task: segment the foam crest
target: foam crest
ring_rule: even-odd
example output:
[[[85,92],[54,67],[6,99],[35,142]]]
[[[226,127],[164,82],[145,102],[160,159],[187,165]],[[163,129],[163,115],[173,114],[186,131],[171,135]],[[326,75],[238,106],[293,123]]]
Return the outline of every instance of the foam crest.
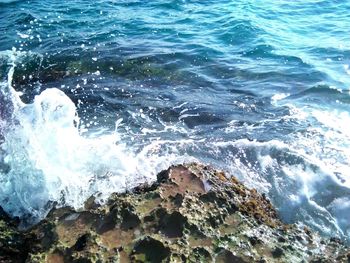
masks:
[[[308,114],[310,121],[315,123],[314,125],[310,126],[304,131],[296,134],[296,139],[292,144],[299,154],[303,156],[311,162],[323,168],[322,169],[335,176],[341,181],[344,186],[350,188],[350,176],[348,167],[350,166],[350,154],[349,150],[350,144],[350,133],[347,125],[350,121],[350,117],[349,113],[344,111],[335,109],[333,110],[312,109],[304,108],[303,111]]]
[[[266,193],[277,208],[283,220],[290,223],[297,222],[302,222],[330,236],[338,235],[349,239],[350,224],[349,226],[349,211],[350,189],[339,176],[335,172],[337,168],[329,166],[328,162],[323,162],[322,156],[313,155],[308,152],[308,148],[303,144],[304,138],[299,137],[296,141],[287,143],[276,140],[262,142],[243,139],[232,142],[221,142],[215,143],[211,146],[222,152],[229,147],[234,148],[230,151],[235,153],[226,157],[227,168],[230,173],[236,175],[248,185]],[[319,147],[317,139],[316,140],[313,147]],[[340,205],[340,200],[344,201],[344,205]],[[338,165],[347,165],[342,162]],[[348,174],[342,174],[343,177]]]

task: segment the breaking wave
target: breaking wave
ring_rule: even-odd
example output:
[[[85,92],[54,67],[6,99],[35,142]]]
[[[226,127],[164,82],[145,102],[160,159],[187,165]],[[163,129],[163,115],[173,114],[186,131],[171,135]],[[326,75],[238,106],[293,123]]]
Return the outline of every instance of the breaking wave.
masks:
[[[157,160],[153,160],[151,156],[146,163],[145,158],[149,153],[147,149],[137,154],[134,153],[121,142],[117,131],[120,120],[116,120],[116,131],[110,132],[96,131],[83,137],[76,106],[64,92],[56,88],[46,89],[34,98],[33,103],[27,104],[22,102],[19,95],[11,86],[13,73],[17,63],[21,63],[21,58],[31,54],[14,50],[5,54],[9,61],[8,81],[1,84],[1,108],[4,112],[1,127],[2,145],[1,143],[0,182],[1,186],[0,203],[12,216],[19,216],[30,224],[43,218],[53,205],[68,205],[79,209],[90,195],[96,195],[101,202],[112,193],[129,189],[139,184],[154,180],[156,171],[165,168],[173,162],[181,161],[181,158],[175,158],[157,156]]]

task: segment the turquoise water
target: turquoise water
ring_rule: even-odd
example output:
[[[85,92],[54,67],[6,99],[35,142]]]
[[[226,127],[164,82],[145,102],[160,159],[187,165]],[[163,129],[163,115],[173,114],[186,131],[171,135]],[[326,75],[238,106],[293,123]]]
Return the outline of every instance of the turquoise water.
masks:
[[[54,202],[80,207],[84,200],[92,194],[98,195],[102,202],[112,191],[122,191],[141,182],[154,180],[156,172],[171,164],[186,161],[200,161],[225,170],[269,196],[286,222],[302,222],[327,235],[350,236],[350,114],[350,1],[264,1],[260,0],[232,1],[130,1],[71,1],[37,0],[33,1],[0,1],[0,75],[2,83],[0,97],[0,139],[2,143],[0,154],[0,204],[10,213],[31,222],[43,218]]]

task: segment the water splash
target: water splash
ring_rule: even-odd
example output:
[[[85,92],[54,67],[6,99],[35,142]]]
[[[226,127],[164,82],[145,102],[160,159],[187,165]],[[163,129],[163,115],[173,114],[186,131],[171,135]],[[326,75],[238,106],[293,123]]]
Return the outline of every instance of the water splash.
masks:
[[[12,88],[12,79],[16,65],[16,60],[20,57],[14,49],[9,57],[10,65],[7,82],[1,84],[2,97],[6,98],[6,104],[0,105],[10,114],[6,116],[1,147],[1,159],[0,182],[1,186],[0,195],[0,204],[12,215],[24,218],[27,223],[32,223],[44,217],[54,202],[60,205],[69,205],[79,209],[90,195],[98,195],[100,201],[106,199],[112,192],[123,191],[140,183],[154,179],[155,171],[165,167],[156,168],[163,162],[165,166],[170,162],[158,157],[157,161],[145,163],[143,159],[150,153],[147,149],[136,155],[126,148],[120,140],[117,131],[95,136],[91,134],[87,136],[82,136],[79,126],[79,118],[76,113],[76,106],[61,90],[54,88],[47,89],[36,96],[32,104],[24,104],[21,100],[19,94]]]

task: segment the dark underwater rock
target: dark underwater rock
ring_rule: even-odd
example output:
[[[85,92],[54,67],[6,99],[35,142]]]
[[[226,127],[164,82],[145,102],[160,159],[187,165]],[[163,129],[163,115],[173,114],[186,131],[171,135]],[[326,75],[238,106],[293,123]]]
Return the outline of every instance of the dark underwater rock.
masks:
[[[0,206],[0,262],[23,262],[26,257],[27,259],[30,250],[30,246],[29,242],[35,237],[30,233],[22,233],[17,230],[18,224],[19,223],[18,219],[14,219],[10,218]]]
[[[211,262],[349,262],[350,250],[337,239],[324,239],[306,228],[282,223],[270,202],[264,195],[260,195],[256,190],[247,188],[233,177],[227,177],[224,173],[199,164],[171,166],[168,170],[159,173],[156,184],[139,186],[131,192],[112,195],[107,203],[101,206],[94,204],[93,198],[89,199],[83,211],[75,211],[70,208],[53,209],[47,218],[26,232],[16,231],[16,226],[4,212],[0,209],[0,262]]]

